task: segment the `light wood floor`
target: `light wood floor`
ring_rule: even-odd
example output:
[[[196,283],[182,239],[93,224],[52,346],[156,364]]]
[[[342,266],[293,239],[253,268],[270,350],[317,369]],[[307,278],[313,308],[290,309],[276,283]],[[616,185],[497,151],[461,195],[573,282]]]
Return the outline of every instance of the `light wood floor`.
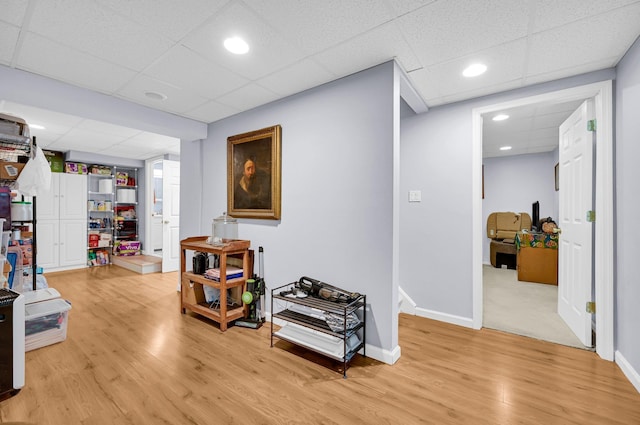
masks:
[[[614,363],[601,360],[591,352],[489,330],[478,331],[405,315],[400,316],[399,342],[403,351],[400,360],[392,366],[357,357],[344,380],[336,365],[280,342],[270,349],[268,325],[258,330],[232,327],[222,334],[214,323],[178,311],[177,273],[141,275],[113,266],[47,275],[49,284],[74,304],[70,313],[67,341],[26,353],[26,387],[14,397],[0,403],[0,422],[25,421],[35,424],[411,424],[640,424],[640,396]]]

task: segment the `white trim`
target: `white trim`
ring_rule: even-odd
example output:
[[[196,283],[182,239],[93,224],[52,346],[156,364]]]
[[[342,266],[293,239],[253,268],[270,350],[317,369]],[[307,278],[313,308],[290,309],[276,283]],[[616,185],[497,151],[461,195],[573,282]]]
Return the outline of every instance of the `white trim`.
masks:
[[[482,325],[482,307],[483,303],[481,262],[483,237],[482,214],[482,205],[480,193],[481,183],[482,145],[482,115],[505,109],[538,103],[556,103],[595,98],[598,137],[596,167],[596,206],[597,218],[595,226],[596,249],[594,253],[595,277],[597,338],[596,351],[602,359],[614,361],[614,339],[613,240],[613,105],[612,80],[600,82],[481,107],[472,110],[472,168],[473,188],[472,192],[473,228],[472,234],[473,266],[472,276],[473,284],[473,327],[479,329]]]
[[[143,249],[143,254],[154,255],[152,239],[152,219],[151,215],[153,211],[153,188],[155,187],[153,173],[154,163],[160,160],[164,160],[162,156],[157,157],[145,160],[145,185],[146,189],[145,192],[146,216],[144,220],[145,235],[143,243],[144,251]]]
[[[417,115],[428,111],[428,106],[420,95],[411,84],[407,75],[399,64],[394,61],[396,65],[396,69],[400,78],[400,96]]]
[[[366,357],[374,359],[387,364],[391,365],[395,364],[401,355],[401,350],[400,346],[396,346],[392,351],[385,350],[378,347],[366,344]]]
[[[398,310],[400,313],[404,313],[412,315],[416,315],[416,309],[417,305],[408,295],[402,288],[398,288],[399,296]]]
[[[640,394],[640,375],[619,351],[615,351],[615,362],[620,368],[624,374]]]
[[[452,315],[435,311],[422,308],[415,308],[416,316],[435,320],[452,324],[469,328],[474,328],[474,321],[470,318]]]

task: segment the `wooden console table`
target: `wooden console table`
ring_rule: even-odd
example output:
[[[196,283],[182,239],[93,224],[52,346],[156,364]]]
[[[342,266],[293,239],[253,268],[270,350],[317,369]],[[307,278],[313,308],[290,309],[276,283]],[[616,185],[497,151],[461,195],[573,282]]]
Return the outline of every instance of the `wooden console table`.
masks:
[[[189,237],[181,241],[181,311],[184,315],[187,309],[211,319],[219,323],[221,331],[226,331],[229,322],[246,316],[247,307],[241,302],[241,295],[245,289],[246,281],[250,274],[249,265],[249,252],[250,240],[224,240],[222,245],[213,245],[206,243],[207,236]],[[186,250],[215,254],[220,257],[220,281],[211,280],[186,269]],[[243,277],[226,280],[227,261],[228,256],[236,256],[242,258],[243,270]],[[219,308],[211,308],[206,301],[203,286],[204,285],[219,289]],[[234,297],[239,306],[227,306],[227,289],[235,290],[238,297]]]

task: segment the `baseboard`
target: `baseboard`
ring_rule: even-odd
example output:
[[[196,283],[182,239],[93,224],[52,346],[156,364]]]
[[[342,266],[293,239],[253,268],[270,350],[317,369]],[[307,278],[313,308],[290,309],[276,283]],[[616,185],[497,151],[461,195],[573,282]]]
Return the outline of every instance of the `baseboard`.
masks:
[[[640,375],[618,350],[615,353],[615,361],[618,365],[624,374],[640,394]]]
[[[401,289],[403,288],[399,288],[399,312],[406,313],[412,315],[416,315],[416,304],[406,293],[406,292]]]
[[[416,311],[415,315],[421,317],[440,321],[464,327],[473,328],[473,319],[434,311],[421,308],[416,308],[415,311]]]
[[[401,350],[400,346],[396,346],[393,350],[389,351],[376,346],[370,344],[366,344],[366,356],[387,364],[392,365],[400,358],[401,354]],[[275,325],[282,326],[288,322],[276,318],[274,322]],[[265,325],[270,326],[271,319],[271,315],[268,311],[266,317],[266,321]]]
[[[396,346],[392,351],[382,349],[382,348],[366,344],[366,356],[387,364],[392,365],[401,357],[401,350],[400,346]]]

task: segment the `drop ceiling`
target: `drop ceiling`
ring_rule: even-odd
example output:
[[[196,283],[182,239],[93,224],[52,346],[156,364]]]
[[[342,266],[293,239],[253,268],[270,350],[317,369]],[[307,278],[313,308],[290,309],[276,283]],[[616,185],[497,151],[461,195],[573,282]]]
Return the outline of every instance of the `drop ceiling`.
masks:
[[[4,0],[0,17],[0,64],[41,75],[197,121],[210,123],[393,59],[404,69],[410,82],[428,108],[597,70],[614,67],[640,34],[640,1],[624,0],[482,0],[421,1],[417,0],[277,0],[189,0]],[[102,146],[104,150],[113,136],[113,153],[125,155],[128,147],[137,157],[149,156],[134,141],[155,140],[153,135],[81,119],[75,123],[71,117],[68,128],[40,137],[43,142],[62,150],[65,145],[87,150]],[[248,55],[237,56],[223,50],[223,38],[240,34],[251,46]],[[481,76],[468,80],[461,76],[462,68],[473,62],[484,62],[489,70]],[[529,123],[547,121],[552,112],[530,109]],[[85,136],[94,131],[100,134],[100,142],[89,145]],[[527,149],[536,151],[536,138],[529,138]],[[149,92],[162,94],[164,98],[144,94]],[[170,143],[163,138],[158,145]],[[550,145],[546,138],[541,146]]]

